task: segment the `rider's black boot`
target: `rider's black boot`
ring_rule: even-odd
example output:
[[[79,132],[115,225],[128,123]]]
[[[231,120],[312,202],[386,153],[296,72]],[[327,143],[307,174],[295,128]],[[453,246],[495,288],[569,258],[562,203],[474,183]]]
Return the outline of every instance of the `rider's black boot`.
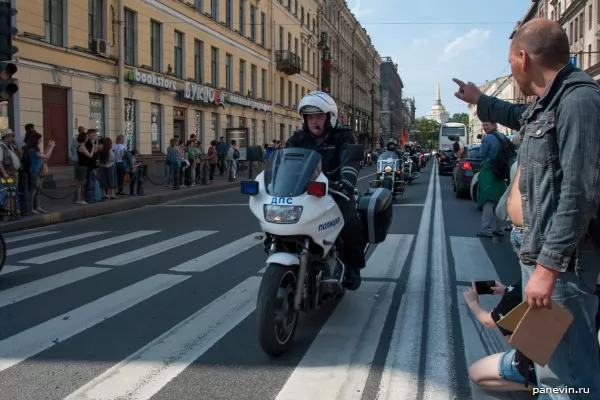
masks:
[[[356,268],[349,268],[347,274],[345,282],[345,287],[349,290],[353,291],[357,290],[360,286],[362,281],[361,278],[360,269]]]

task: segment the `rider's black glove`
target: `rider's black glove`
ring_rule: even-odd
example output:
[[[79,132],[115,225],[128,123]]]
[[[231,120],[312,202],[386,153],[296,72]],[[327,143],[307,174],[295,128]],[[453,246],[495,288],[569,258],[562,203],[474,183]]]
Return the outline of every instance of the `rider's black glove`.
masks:
[[[350,198],[354,195],[354,186],[348,180],[342,179],[343,180],[336,181],[332,183],[332,189],[338,192],[342,193],[346,196]]]

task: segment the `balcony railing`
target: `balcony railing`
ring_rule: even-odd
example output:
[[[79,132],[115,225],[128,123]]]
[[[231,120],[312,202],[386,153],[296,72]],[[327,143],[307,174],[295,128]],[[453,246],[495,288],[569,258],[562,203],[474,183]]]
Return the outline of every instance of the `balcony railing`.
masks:
[[[302,63],[300,57],[295,54],[289,50],[278,50],[275,52],[276,66],[277,70],[281,71],[288,75],[292,75],[300,73],[302,70]]]

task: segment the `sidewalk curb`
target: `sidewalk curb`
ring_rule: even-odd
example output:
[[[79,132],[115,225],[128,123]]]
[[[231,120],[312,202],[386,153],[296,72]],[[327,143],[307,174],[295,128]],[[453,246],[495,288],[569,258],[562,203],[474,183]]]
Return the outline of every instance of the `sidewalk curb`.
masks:
[[[188,188],[175,191],[166,192],[128,198],[116,201],[107,200],[100,203],[92,204],[59,212],[52,212],[38,216],[28,216],[20,220],[3,223],[0,223],[0,233],[5,233],[47,226],[65,222],[95,217],[157,204],[194,197],[199,195],[215,193],[229,189],[239,187],[239,182],[229,182],[212,186],[203,186],[196,188]]]

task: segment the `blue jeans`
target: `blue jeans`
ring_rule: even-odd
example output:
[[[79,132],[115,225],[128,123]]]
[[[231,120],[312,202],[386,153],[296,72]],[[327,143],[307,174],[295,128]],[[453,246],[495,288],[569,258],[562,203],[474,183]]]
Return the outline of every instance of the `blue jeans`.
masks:
[[[168,184],[173,184],[174,180],[174,174],[176,169],[180,169],[181,167],[181,160],[179,159],[177,160],[170,160],[169,165],[169,177]]]
[[[550,399],[554,400],[563,399],[600,399],[600,371],[597,334],[595,328],[595,318],[598,307],[598,298],[594,293],[597,279],[600,272],[600,255],[599,251],[580,250],[581,266],[577,271],[571,271],[560,273],[552,296],[553,300],[567,309],[573,316],[573,322],[565,334],[545,367],[536,364],[536,370],[539,388],[574,388],[576,393],[578,388],[587,389],[579,394],[553,393],[540,393],[538,400]],[[521,264],[523,285],[523,291],[536,266]]]

